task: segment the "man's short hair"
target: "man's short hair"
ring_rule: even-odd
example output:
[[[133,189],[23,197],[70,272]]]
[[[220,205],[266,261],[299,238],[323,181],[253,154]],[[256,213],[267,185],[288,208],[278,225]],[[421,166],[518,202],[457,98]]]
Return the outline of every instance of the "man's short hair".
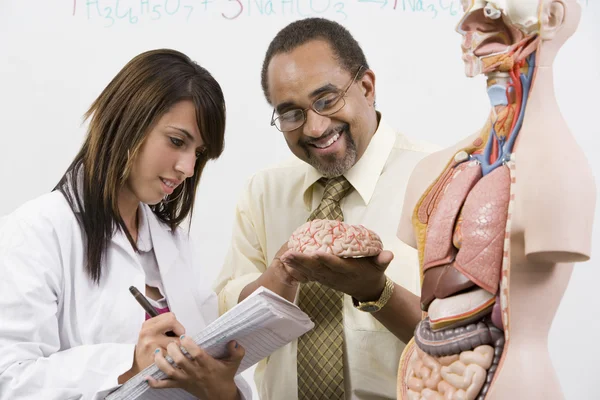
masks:
[[[293,22],[278,32],[274,39],[270,43],[264,59],[261,74],[261,82],[263,91],[266,98],[270,102],[267,78],[268,67],[271,60],[275,55],[282,53],[290,52],[296,48],[312,40],[322,40],[328,43],[341,66],[351,74],[356,73],[361,65],[364,67],[361,74],[369,67],[364,54],[358,43],[346,28],[336,22],[322,18],[308,18]]]

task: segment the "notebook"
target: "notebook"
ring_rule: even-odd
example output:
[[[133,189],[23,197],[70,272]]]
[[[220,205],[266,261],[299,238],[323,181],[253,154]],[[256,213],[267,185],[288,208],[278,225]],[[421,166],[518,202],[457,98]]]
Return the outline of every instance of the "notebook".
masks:
[[[229,311],[207,326],[200,332],[193,336],[193,340],[209,354],[217,359],[226,356],[226,344],[233,339],[238,342],[245,348],[245,355],[236,374],[238,374],[265,358],[278,349],[312,329],[314,324],[307,315],[294,304],[262,286]],[[129,400],[138,399],[142,400],[167,399],[180,400],[195,399],[195,397],[180,389],[152,389],[143,379],[149,375],[158,380],[167,377],[156,365],[152,364],[129,380],[119,388],[107,396],[105,400]],[[167,361],[172,362],[171,358],[167,356]]]

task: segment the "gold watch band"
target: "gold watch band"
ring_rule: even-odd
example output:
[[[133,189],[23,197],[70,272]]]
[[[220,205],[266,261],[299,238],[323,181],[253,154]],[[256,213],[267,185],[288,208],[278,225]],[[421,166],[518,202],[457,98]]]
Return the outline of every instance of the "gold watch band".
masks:
[[[377,301],[360,302],[354,298],[352,298],[355,308],[361,311],[373,313],[378,311],[385,306],[391,297],[394,289],[394,282],[390,278],[386,276],[386,282],[382,293]]]

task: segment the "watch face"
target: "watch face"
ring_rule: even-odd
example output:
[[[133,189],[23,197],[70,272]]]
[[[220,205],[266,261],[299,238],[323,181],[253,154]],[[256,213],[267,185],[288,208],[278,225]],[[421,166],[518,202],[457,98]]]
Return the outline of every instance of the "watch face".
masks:
[[[361,310],[367,312],[374,312],[379,311],[380,308],[376,305],[372,304],[368,305],[365,305],[361,307]]]

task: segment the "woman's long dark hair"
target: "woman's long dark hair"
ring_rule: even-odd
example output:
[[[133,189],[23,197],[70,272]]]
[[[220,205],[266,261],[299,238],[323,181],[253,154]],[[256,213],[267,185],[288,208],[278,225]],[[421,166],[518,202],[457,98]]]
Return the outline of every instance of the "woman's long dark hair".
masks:
[[[86,270],[93,281],[99,284],[102,275],[101,266],[108,245],[117,228],[123,229],[135,250],[136,246],[118,210],[118,193],[127,180],[132,166],[132,162],[154,124],[176,103],[183,100],[191,100],[195,106],[198,125],[206,150],[196,163],[194,173],[169,196],[172,201],[158,203],[151,208],[158,218],[174,230],[187,217],[192,215],[197,187],[202,171],[208,160],[218,158],[223,151],[226,113],[225,102],[221,87],[208,71],[183,54],[174,50],[163,49],[145,52],[132,59],[116,76],[93,103],[85,115],[85,120],[89,120],[89,127],[84,144],[54,190],[59,190],[66,198],[71,208],[78,217],[86,236]]]

